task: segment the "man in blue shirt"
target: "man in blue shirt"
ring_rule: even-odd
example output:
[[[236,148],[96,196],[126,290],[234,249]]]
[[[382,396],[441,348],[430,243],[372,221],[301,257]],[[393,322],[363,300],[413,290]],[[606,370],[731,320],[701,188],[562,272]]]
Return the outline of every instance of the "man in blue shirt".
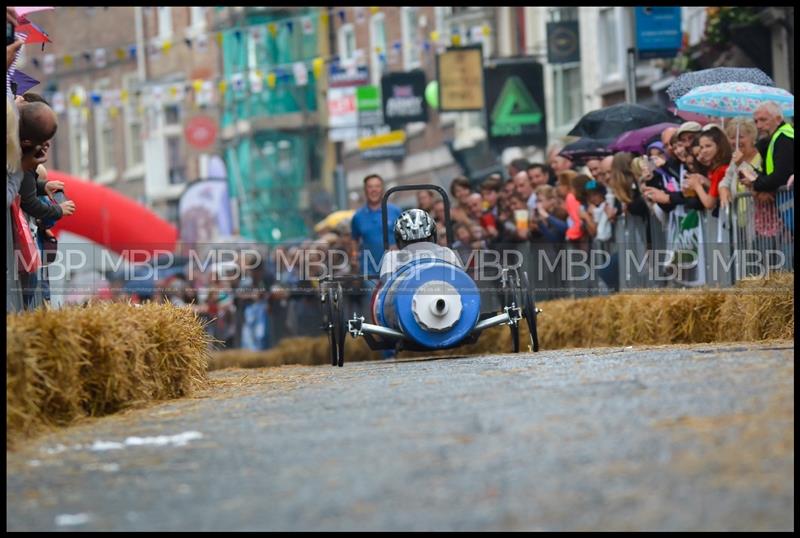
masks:
[[[383,245],[383,229],[381,225],[381,201],[384,194],[384,181],[378,174],[370,174],[364,180],[364,187],[366,204],[355,212],[351,222],[353,240],[360,242],[360,269],[362,277],[378,274],[384,252]],[[396,248],[393,230],[396,221],[402,212],[398,206],[387,203],[387,222],[383,224],[389,231],[389,246]]]

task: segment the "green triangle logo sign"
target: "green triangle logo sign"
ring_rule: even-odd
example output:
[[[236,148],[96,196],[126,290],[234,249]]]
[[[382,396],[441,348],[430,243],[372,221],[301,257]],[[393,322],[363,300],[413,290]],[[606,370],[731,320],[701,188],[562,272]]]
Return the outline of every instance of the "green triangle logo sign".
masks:
[[[542,119],[542,111],[518,76],[509,76],[491,113],[491,136],[506,136],[522,134],[525,126],[540,124]]]

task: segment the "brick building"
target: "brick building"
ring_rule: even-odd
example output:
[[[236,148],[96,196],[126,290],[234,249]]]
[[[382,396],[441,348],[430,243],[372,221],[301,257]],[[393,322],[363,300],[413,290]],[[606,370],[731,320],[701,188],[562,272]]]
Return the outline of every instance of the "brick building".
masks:
[[[184,123],[198,113],[209,115],[217,122],[218,114],[215,108],[198,109],[190,90],[194,79],[215,79],[219,71],[218,46],[210,31],[212,13],[205,7],[70,7],[35,14],[35,23],[47,31],[53,42],[42,51],[38,46],[25,46],[25,71],[43,82],[35,89],[51,101],[59,116],[59,129],[54,141],[49,166],[108,186],[150,207],[176,224],[178,199],[187,182],[203,177],[213,147],[200,152],[192,149],[184,140]]]

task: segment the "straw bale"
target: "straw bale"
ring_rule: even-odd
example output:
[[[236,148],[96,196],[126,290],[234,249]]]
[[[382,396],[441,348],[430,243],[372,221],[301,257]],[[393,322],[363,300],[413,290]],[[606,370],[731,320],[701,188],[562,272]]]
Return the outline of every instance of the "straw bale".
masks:
[[[67,425],[82,417],[105,415],[142,402],[185,396],[206,384],[209,349],[213,342],[206,332],[202,323],[190,309],[176,307],[170,304],[148,304],[137,306],[125,303],[98,303],[87,306],[73,306],[55,310],[44,308],[18,314],[7,314],[7,447],[17,438],[29,436],[44,428]]]
[[[766,278],[742,280],[732,289],[664,290],[657,292],[651,290],[580,299],[561,299],[537,303],[544,312],[537,318],[540,349],[635,345],[657,345],[792,339],[794,332],[794,294],[793,273],[774,273]],[[211,369],[235,367],[259,367],[289,364],[325,364],[329,362],[327,337],[291,338],[282,340],[276,348],[265,352],[228,351],[217,353],[211,363]],[[506,353],[513,351],[509,327],[502,326],[485,330],[476,343],[448,350],[421,352],[400,352],[401,358]],[[354,341],[347,339],[346,362],[379,358],[362,339]],[[527,351],[529,339],[527,325],[523,320],[520,327],[520,348]]]
[[[263,351],[231,350],[219,351],[214,353],[209,365],[209,370],[217,370],[227,368],[255,368],[288,365],[319,365],[330,364],[330,350],[327,334],[317,337],[295,337],[282,339],[275,348]],[[345,362],[352,362],[381,359],[380,353],[370,350],[366,342],[362,339],[353,339],[347,336],[345,342]]]

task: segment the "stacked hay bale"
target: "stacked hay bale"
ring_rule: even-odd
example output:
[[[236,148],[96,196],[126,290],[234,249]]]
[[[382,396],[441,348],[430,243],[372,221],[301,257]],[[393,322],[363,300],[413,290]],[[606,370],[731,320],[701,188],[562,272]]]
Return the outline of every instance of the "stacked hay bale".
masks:
[[[169,304],[147,304],[140,306],[122,303],[99,303],[84,307],[70,307],[57,310],[43,309],[7,316],[7,446],[17,437],[30,435],[46,427],[66,425],[81,417],[106,415],[137,403],[187,396],[206,383],[209,349],[212,343],[202,323],[190,309],[175,307]]]
[[[554,349],[627,345],[657,345],[792,339],[794,332],[794,288],[793,273],[777,272],[766,278],[742,280],[732,289],[660,290],[642,290],[594,298],[556,300],[538,303],[543,310],[537,321],[541,350]],[[325,364],[329,362],[329,348],[326,336],[314,338],[293,338],[284,340],[273,350],[247,354],[237,351],[216,353],[209,369],[233,367],[257,367],[290,364]],[[491,354],[512,352],[510,329],[502,325],[485,331],[477,343],[449,350],[433,352],[401,352],[400,357]],[[379,358],[378,354],[370,351],[362,339],[354,341],[347,338],[346,362]],[[524,321],[521,326],[522,350],[526,350],[529,333]]]
[[[299,337],[282,339],[275,348],[264,351],[230,350],[215,352],[209,364],[209,370],[215,370],[233,367],[242,368],[255,368],[286,365],[317,365],[330,363],[330,348],[327,336],[318,337]],[[353,339],[348,336],[345,342],[345,362],[376,360],[382,356],[378,353],[371,350],[363,339]]]

